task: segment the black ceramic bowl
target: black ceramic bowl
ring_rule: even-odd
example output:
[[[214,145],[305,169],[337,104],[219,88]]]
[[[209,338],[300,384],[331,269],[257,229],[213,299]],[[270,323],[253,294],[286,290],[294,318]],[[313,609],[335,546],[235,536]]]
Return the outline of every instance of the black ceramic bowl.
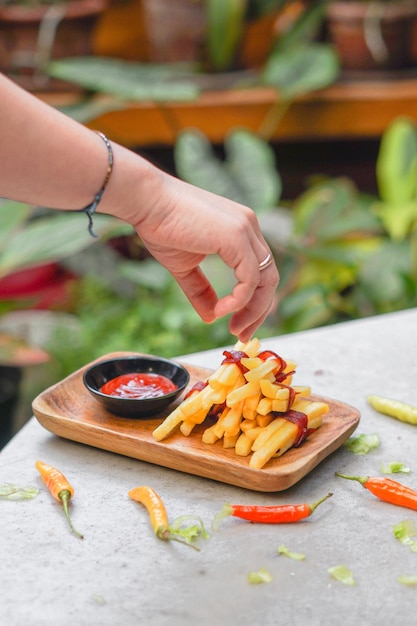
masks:
[[[129,356],[115,358],[98,362],[87,369],[83,376],[84,385],[97,400],[110,412],[119,416],[131,418],[145,418],[153,416],[167,407],[178,397],[188,384],[190,376],[186,368],[174,361],[155,356]],[[109,395],[100,391],[101,387],[108,381],[124,374],[131,374],[134,373],[154,374],[161,375],[171,380],[178,387],[173,391],[157,397],[139,399],[114,396]]]

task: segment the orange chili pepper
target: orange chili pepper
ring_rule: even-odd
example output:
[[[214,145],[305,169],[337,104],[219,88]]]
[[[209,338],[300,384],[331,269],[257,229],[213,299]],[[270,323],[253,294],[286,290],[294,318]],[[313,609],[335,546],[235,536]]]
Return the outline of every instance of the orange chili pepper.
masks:
[[[358,481],[365,488],[381,500],[395,505],[417,510],[417,492],[410,488],[398,482],[388,478],[382,477],[356,476],[350,476],[336,472],[336,475],[345,479]]]
[[[165,507],[161,499],[153,488],[145,486],[141,486],[133,489],[128,492],[130,498],[135,501],[143,504],[146,508],[149,514],[152,527],[157,537],[162,540],[170,540],[170,533],[167,514]]]
[[[196,527],[190,527],[189,531],[176,527],[174,522],[172,527],[169,525],[167,513],[164,505],[160,497],[154,489],[148,486],[140,486],[133,489],[128,492],[129,497],[133,500],[144,505],[149,513],[152,527],[156,536],[160,539],[165,541],[174,540],[189,546],[199,551],[199,548],[191,543],[194,534],[193,530]],[[199,533],[204,531],[201,523]]]
[[[71,531],[77,536],[82,539],[83,535],[76,530],[73,526],[70,518],[68,505],[70,500],[74,494],[74,489],[63,474],[57,469],[47,464],[40,461],[36,461],[35,465],[39,472],[43,481],[54,498],[63,505],[64,512]]]

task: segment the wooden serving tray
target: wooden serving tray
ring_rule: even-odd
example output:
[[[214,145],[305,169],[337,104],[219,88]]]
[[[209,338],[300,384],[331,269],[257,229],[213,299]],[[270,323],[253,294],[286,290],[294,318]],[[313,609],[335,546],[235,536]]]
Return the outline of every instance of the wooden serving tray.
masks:
[[[188,438],[177,431],[161,442],[156,442],[151,433],[173,409],[175,403],[159,415],[148,419],[129,419],[116,416],[106,411],[84,386],[82,377],[89,364],[39,394],[33,401],[33,412],[41,425],[54,434],[81,443],[165,467],[260,492],[273,492],[285,490],[305,476],[325,458],[342,445],[359,424],[360,412],[351,406],[335,400],[318,397],[313,399],[328,402],[329,412],[324,416],[322,426],[298,448],[292,448],[281,457],[271,460],[264,468],[257,470],[249,468],[249,457],[239,457],[231,450],[223,448],[221,442],[211,445],[202,443],[201,437],[204,426],[196,426]],[[207,378],[211,371],[183,363],[190,373],[190,387],[196,382]],[[116,352],[102,357],[96,361],[136,354],[130,352]]]

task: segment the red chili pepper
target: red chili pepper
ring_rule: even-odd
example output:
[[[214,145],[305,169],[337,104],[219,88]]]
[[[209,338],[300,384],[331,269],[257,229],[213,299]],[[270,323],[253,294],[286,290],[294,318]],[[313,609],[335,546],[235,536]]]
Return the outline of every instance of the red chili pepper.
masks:
[[[395,505],[417,510],[417,492],[410,488],[398,482],[388,478],[382,477],[356,476],[350,476],[336,472],[336,475],[345,479],[358,481],[366,489],[381,500]]]
[[[292,504],[272,506],[244,505],[236,505],[226,504],[223,508],[217,515],[213,523],[215,529],[223,518],[231,515],[248,521],[260,523],[290,523],[297,522],[310,516],[321,503],[333,495],[329,493],[319,500],[311,504],[305,503],[297,505]]]

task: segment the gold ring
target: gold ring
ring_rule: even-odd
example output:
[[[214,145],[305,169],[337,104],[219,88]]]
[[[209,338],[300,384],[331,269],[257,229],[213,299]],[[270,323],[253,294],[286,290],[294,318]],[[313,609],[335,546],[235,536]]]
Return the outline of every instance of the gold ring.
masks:
[[[264,270],[265,269],[270,266],[273,262],[273,258],[271,253],[268,253],[268,254],[264,260],[258,266],[260,271]]]

